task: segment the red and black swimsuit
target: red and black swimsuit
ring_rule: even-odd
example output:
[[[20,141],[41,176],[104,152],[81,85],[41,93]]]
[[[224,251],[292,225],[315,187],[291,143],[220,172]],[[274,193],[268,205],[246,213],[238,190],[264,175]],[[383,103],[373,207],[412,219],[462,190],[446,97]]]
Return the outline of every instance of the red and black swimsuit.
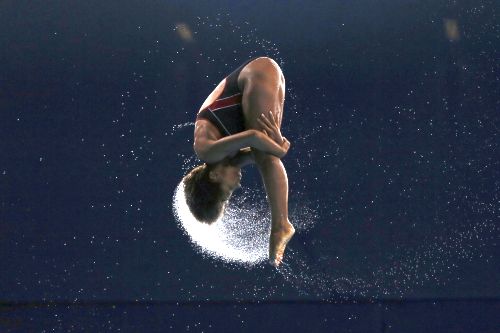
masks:
[[[226,78],[225,86],[223,91],[215,101],[208,106],[198,112],[196,119],[206,119],[218,128],[223,137],[233,134],[241,132],[245,130],[243,110],[241,105],[242,97],[242,93],[239,88],[237,82],[238,75],[246,64],[255,59],[254,57],[246,61],[229,75]]]

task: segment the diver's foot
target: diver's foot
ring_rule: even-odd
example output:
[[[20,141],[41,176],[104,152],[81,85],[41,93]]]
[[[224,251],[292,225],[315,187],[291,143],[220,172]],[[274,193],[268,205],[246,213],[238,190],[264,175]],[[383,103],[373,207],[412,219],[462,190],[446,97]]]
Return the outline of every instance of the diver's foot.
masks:
[[[280,265],[283,260],[284,253],[286,246],[289,241],[293,236],[295,232],[295,229],[291,223],[287,222],[287,223],[278,227],[273,227],[271,231],[270,239],[269,244],[269,262],[272,266],[277,267]]]

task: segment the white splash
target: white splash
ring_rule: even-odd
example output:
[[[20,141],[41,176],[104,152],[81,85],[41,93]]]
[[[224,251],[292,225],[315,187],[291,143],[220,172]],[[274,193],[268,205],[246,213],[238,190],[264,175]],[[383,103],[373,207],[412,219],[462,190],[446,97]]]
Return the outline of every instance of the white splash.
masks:
[[[267,211],[267,203],[250,190],[244,189],[244,195],[233,195],[223,217],[210,225],[198,221],[191,213],[187,205],[184,193],[183,182],[181,181],[175,191],[173,203],[173,211],[180,226],[190,238],[193,243],[204,253],[225,261],[250,265],[258,264],[268,258],[268,242],[270,230],[270,221]]]
[[[197,249],[202,253],[229,263],[243,264],[248,267],[267,261],[269,250],[269,238],[271,227],[271,216],[265,192],[262,187],[252,188],[244,186],[235,191],[231,197],[223,215],[219,220],[210,225],[200,222],[193,216],[188,207],[185,198],[183,182],[181,181],[177,186],[173,198],[173,212],[179,226],[191,240]],[[300,193],[294,192],[295,200],[289,201],[289,218],[295,227],[298,234],[307,231],[313,227],[318,220],[317,212],[311,208],[312,204]],[[190,157],[184,160],[183,169],[186,173],[199,163],[194,158]]]

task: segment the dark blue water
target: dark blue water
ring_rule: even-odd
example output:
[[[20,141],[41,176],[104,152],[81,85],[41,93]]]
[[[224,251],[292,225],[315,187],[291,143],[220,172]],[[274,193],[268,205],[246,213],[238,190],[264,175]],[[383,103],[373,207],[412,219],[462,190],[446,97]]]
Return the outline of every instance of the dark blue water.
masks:
[[[498,3],[491,1],[337,1],[306,4],[300,1],[265,3],[130,1],[117,3],[94,1],[68,3],[60,1],[17,2],[5,0],[0,7],[0,299],[5,305],[13,302],[73,304],[155,302],[361,301],[500,297],[498,252],[499,174],[498,144],[500,100]],[[187,170],[198,163],[192,149],[193,120],[200,105],[221,79],[246,60],[254,55],[275,58],[286,78],[286,92],[282,133],[293,143],[284,161],[290,183],[290,219],[299,229],[289,246],[284,266],[279,271],[258,260],[250,266],[205,253],[184,231],[172,209],[175,188]],[[265,230],[267,205],[257,169],[244,170],[243,189],[235,194],[235,208],[246,214],[240,223]],[[24,324],[0,319],[0,325],[15,330]]]

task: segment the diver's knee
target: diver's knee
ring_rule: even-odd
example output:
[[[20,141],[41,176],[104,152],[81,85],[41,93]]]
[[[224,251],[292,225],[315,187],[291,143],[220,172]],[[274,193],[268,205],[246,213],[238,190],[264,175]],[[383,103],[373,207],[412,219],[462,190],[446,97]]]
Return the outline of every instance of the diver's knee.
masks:
[[[242,75],[246,76],[247,81],[249,81],[254,85],[275,86],[282,83],[284,78],[282,71],[279,65],[272,58],[266,57],[260,57],[253,61],[244,69],[244,73]]]
[[[265,57],[260,57],[256,59],[256,64],[258,64],[261,68],[265,68],[268,71],[272,72],[276,74],[281,78],[281,76],[282,72],[280,67],[277,62],[273,59],[269,57],[263,56]]]

